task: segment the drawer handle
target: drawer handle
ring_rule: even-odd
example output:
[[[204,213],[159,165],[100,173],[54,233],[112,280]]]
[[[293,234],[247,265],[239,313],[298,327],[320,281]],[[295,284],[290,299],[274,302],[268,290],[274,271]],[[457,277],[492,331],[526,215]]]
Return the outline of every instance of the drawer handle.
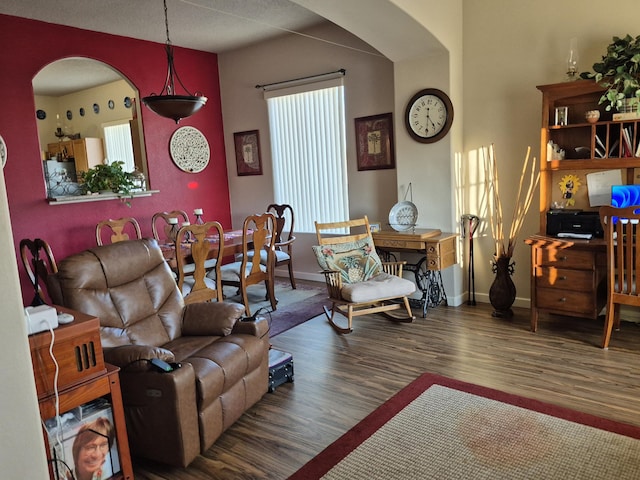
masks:
[[[567,276],[561,276],[557,279],[562,280],[567,280]]]
[[[559,299],[560,302],[563,303],[561,302],[566,302],[567,299],[564,297],[563,297]]]
[[[564,257],[560,257],[559,260],[562,261],[567,261],[568,259],[568,257],[566,256],[562,256]]]

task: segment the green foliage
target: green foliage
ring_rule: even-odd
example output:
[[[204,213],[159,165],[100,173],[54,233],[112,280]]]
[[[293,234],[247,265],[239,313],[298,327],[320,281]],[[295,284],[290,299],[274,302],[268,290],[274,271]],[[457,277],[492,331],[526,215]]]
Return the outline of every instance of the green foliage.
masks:
[[[612,42],[607,48],[606,54],[602,57],[602,61],[593,65],[593,72],[583,72],[580,76],[585,79],[593,79],[601,86],[607,89],[602,96],[599,103],[608,103],[606,110],[609,111],[613,108],[620,110],[626,98],[640,98],[640,35],[634,38],[627,34],[624,38],[614,36]],[[640,112],[640,102],[638,108]]]
[[[135,186],[130,173],[123,170],[124,161],[117,161],[110,164],[101,164],[84,172],[80,172],[80,180],[83,186],[85,193],[98,193],[104,191],[109,191],[120,194],[130,196],[132,191]]]

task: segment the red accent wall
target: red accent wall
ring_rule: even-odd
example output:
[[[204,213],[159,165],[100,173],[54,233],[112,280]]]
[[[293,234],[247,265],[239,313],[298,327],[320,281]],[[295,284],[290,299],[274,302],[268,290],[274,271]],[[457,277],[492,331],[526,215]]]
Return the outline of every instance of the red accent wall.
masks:
[[[201,91],[209,98],[206,106],[194,116],[181,121],[179,126],[188,125],[198,128],[208,139],[212,157],[207,168],[199,174],[184,173],[175,166],[169,155],[169,139],[178,126],[171,120],[160,117],[143,106],[137,108],[143,119],[150,185],[160,194],[133,200],[131,208],[117,200],[67,205],[49,205],[46,198],[38,139],[32,85],[32,78],[46,65],[60,58],[72,56],[90,57],[108,64],[119,71],[135,85],[142,96],[160,91],[166,75],[166,60],[164,45],[4,15],[0,15],[0,133],[7,145],[8,161],[4,171],[13,233],[25,305],[31,301],[33,291],[20,260],[18,245],[22,238],[42,238],[49,242],[58,261],[69,255],[96,245],[95,226],[101,219],[133,216],[138,219],[144,236],[151,236],[151,217],[155,211],[182,209],[191,214],[194,208],[204,208],[205,220],[219,220],[226,229],[231,226],[230,206],[224,146],[217,55],[188,49],[175,48],[175,65],[182,81],[192,91]]]

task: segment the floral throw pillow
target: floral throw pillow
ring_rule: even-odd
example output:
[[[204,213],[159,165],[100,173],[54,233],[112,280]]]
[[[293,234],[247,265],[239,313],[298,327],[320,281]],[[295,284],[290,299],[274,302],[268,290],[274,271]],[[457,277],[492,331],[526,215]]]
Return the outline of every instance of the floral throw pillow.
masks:
[[[373,244],[368,237],[359,241],[339,244],[330,244],[312,247],[317,258],[318,263],[323,270],[337,270],[341,272],[341,276],[344,283],[354,283],[368,280],[378,274],[382,271],[382,264]]]

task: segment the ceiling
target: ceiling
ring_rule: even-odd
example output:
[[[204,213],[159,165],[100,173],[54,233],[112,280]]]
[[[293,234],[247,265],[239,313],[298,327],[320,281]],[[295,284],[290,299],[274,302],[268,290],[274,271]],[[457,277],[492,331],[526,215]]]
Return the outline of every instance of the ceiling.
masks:
[[[239,48],[293,31],[300,31],[326,21],[324,18],[288,0],[167,0],[167,11],[170,38],[172,45],[215,53],[221,53]],[[0,13],[122,36],[161,43],[166,42],[163,0],[1,0]],[[104,75],[102,69],[96,67],[72,77],[85,79],[85,89],[103,82],[90,84],[93,77]],[[44,91],[35,84],[34,89],[41,94],[61,94],[61,87]],[[64,66],[64,72],[77,67],[78,61],[71,61]],[[53,84],[46,78],[40,86]]]

